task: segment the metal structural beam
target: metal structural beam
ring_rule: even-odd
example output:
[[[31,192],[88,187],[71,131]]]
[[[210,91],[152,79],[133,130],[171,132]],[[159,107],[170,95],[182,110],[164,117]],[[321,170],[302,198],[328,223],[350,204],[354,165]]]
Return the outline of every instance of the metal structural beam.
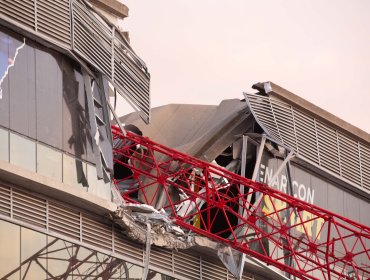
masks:
[[[154,142],[149,139],[127,132],[126,136],[122,135],[119,128],[112,127],[113,137],[123,142],[123,147],[114,150],[114,162],[130,171],[126,177],[114,181],[120,190],[125,202],[155,205],[158,199],[165,195],[163,208],[176,224],[187,230],[222,243],[290,274],[303,279],[368,279],[370,275],[370,251],[367,247],[370,241],[370,228],[366,226],[281,192],[228,171],[222,168],[186,155]],[[253,194],[264,197],[257,203],[248,202],[247,197]],[[240,216],[240,207],[246,214]],[[239,190],[244,185],[244,191]]]

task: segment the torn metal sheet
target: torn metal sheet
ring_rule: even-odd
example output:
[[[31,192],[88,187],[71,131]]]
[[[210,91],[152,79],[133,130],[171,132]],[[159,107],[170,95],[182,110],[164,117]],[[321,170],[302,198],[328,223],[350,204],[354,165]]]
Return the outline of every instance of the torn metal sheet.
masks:
[[[195,245],[194,236],[185,233],[178,227],[172,224],[172,223],[168,216],[164,212],[160,212],[148,205],[139,205],[127,204],[120,207],[111,217],[115,223],[121,226],[127,236],[141,243],[146,244],[147,240],[147,223],[151,223],[151,236],[150,241],[151,245],[162,246],[160,247],[179,249],[187,249]]]
[[[160,143],[169,147],[204,160],[210,162],[223,153],[225,149],[231,145],[245,133],[253,131],[254,120],[252,115],[245,102],[238,99],[223,100],[218,106],[210,105],[200,105],[172,104],[152,109],[152,117],[151,124],[145,125],[140,119],[140,117],[136,112],[120,118],[121,123],[131,124],[135,125],[142,130],[143,134]]]

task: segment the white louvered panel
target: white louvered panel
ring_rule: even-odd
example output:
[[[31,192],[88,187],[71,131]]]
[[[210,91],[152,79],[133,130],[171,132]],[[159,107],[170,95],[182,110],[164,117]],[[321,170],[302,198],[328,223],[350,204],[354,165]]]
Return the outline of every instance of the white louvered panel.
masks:
[[[49,203],[49,231],[62,234],[74,239],[79,240],[81,235],[80,222],[80,213],[75,210],[67,208],[60,204],[53,203]]]
[[[126,70],[133,78],[138,84],[139,87],[147,94],[148,88],[149,90],[149,85],[148,74],[145,73],[143,69],[139,67],[138,63],[133,60],[131,51],[127,48],[123,42],[121,42],[116,36],[115,43],[115,59],[119,60],[122,64],[121,64],[123,68],[127,69]],[[142,97],[148,98],[148,96],[144,96]]]
[[[284,143],[286,145],[292,149],[296,149],[295,128],[294,128],[292,112],[291,106],[276,100],[271,100],[272,107],[276,122],[278,125],[278,129]]]
[[[160,247],[152,246],[150,252],[150,265],[152,265],[152,266],[160,269],[167,273],[172,274],[172,251],[161,248]]]
[[[74,29],[75,38],[74,43],[75,51],[77,51],[81,56],[85,58],[92,63],[95,63],[97,67],[102,73],[108,77],[111,77],[111,64],[109,63],[110,59],[110,55],[109,51],[103,50],[105,51],[100,51],[96,48],[96,44],[86,31],[83,26],[76,22]]]
[[[146,106],[146,102],[142,100],[137,96],[135,88],[132,85],[132,81],[128,80],[131,79],[128,77],[126,72],[121,68],[120,67],[120,63],[115,61],[115,79],[116,83],[115,84],[119,92],[123,94],[134,107],[136,110],[141,111],[145,114],[144,115],[140,115],[145,119],[148,114],[149,116],[149,111]]]
[[[269,101],[267,97],[248,95],[249,97],[249,101],[252,109],[257,118],[257,120],[262,127],[262,128],[267,129],[267,133],[269,134],[277,140],[282,143],[282,139],[281,139],[271,110],[271,106]]]
[[[202,279],[205,280],[223,280],[227,279],[227,271],[225,267],[206,261],[202,261]]]
[[[73,1],[73,13],[74,17],[78,17],[81,21],[82,19],[82,24],[90,31],[92,31],[94,38],[99,38],[104,48],[111,48],[112,38],[112,31],[110,27],[94,13],[90,10],[83,4],[79,1]]]
[[[114,81],[117,86],[122,89],[124,93],[128,94],[128,95],[132,102],[134,102],[137,107],[147,115],[149,116],[150,112],[149,112],[148,108],[150,108],[150,97],[149,78],[130,58],[125,51],[123,44],[115,44],[115,48],[114,51],[115,55],[114,60],[114,72],[115,74]]]
[[[255,278],[251,275],[243,275],[241,279],[242,280],[255,280]],[[226,279],[231,280],[238,280],[238,278],[234,277],[229,271],[228,273],[228,278]]]
[[[77,2],[75,1],[73,5],[74,25],[74,50],[97,66],[107,77],[112,78],[112,68],[111,63],[112,57],[111,42],[110,44],[111,34],[106,33],[102,28],[102,24],[98,23],[97,19],[93,18],[90,14],[86,12],[86,8]]]
[[[370,190],[370,148],[365,146],[366,145],[361,144],[360,147],[361,161],[362,181],[363,187],[367,189],[368,190]]]
[[[114,247],[115,253],[117,253],[123,256],[128,257],[134,259],[139,262],[142,263],[144,258],[143,253],[143,245],[141,244],[136,243],[130,240],[125,236],[118,230],[115,230],[114,235],[115,233],[114,240]]]
[[[244,280],[255,280],[255,277],[251,275],[243,275],[241,279]]]
[[[18,220],[24,221],[43,228],[46,228],[46,200],[38,198],[25,193],[13,191],[13,217]]]
[[[318,154],[316,134],[315,125],[315,120],[311,117],[306,115],[298,110],[294,109],[294,116],[298,148],[298,153],[316,163],[319,163]]]
[[[11,191],[10,187],[0,185],[0,215],[11,216]]]
[[[339,147],[341,162],[341,168],[343,177],[355,182],[359,185],[361,184],[359,158],[358,142],[346,136],[341,133],[338,133],[339,143]]]
[[[324,167],[337,174],[340,174],[340,157],[338,153],[337,136],[337,131],[332,128],[321,122],[317,121],[317,130],[319,146],[320,154],[320,165]]]
[[[86,216],[82,216],[82,241],[108,250],[112,250],[112,242],[113,238],[112,234],[112,230],[111,226],[106,225],[93,219]]]
[[[116,32],[115,35],[114,41],[114,45],[117,51],[116,55],[119,55],[127,60],[126,64],[128,65],[130,69],[134,72],[136,76],[140,78],[144,84],[149,85],[149,83],[148,79],[149,75],[146,71],[144,62],[140,60],[140,59],[133,51],[126,41]]]
[[[200,270],[200,261],[197,257],[186,254],[179,252],[174,252],[174,271],[176,275],[182,276],[187,278],[196,280],[201,279]]]
[[[149,104],[149,98],[148,93],[149,85],[145,85],[127,66],[125,61],[121,56],[115,63],[115,71],[116,71],[122,75],[120,78],[125,78],[125,80],[117,79],[115,77],[115,83],[120,85],[126,88],[126,90],[131,92],[136,93],[136,97],[138,101]]]
[[[70,5],[69,0],[37,0],[37,26],[39,31],[53,38],[70,46],[70,35],[71,31],[70,22]]]
[[[10,18],[30,28],[34,29],[35,27],[35,16],[34,1],[36,0],[1,0],[0,3],[0,13],[4,14]]]
[[[335,174],[351,181],[354,186],[370,189],[369,168],[370,157],[369,153],[370,147],[352,139],[348,136],[336,130],[329,125],[314,119],[314,117],[293,108],[293,114],[291,119],[289,109],[290,105],[280,100],[259,95],[253,94],[245,94],[246,99],[257,121],[262,127],[268,135],[272,137],[276,142],[284,144],[292,148],[302,157],[316,163]]]

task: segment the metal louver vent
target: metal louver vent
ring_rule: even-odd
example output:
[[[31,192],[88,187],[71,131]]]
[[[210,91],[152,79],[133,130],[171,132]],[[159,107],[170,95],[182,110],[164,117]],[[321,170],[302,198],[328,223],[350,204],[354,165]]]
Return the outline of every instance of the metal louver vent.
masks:
[[[129,240],[117,229],[116,229],[114,233],[114,246],[115,252],[123,256],[132,258],[133,259],[140,263],[142,263],[144,258],[143,251],[143,246],[142,244],[134,243],[133,241]]]
[[[338,133],[339,146],[340,160],[340,164],[343,177],[352,181],[359,185],[361,184],[361,178],[359,152],[359,146],[357,142],[345,136],[341,133]]]
[[[111,250],[112,248],[112,238],[113,240],[112,232],[112,228],[104,224],[86,216],[82,216],[82,241],[92,245],[100,247],[107,250]]]
[[[24,25],[32,29],[36,28],[35,27],[35,5],[34,0],[1,0],[0,3],[0,13],[4,14],[8,17],[14,20],[19,22]]]
[[[73,5],[73,30],[74,34],[73,41],[73,49],[86,59],[96,66],[108,77],[112,80],[112,52],[111,43],[112,33],[110,29],[102,23],[96,20],[91,13],[87,12],[86,7],[74,0]]]
[[[130,56],[133,55],[123,42],[118,38],[116,37],[114,47],[114,82],[118,89],[125,95],[129,98],[129,102],[139,111],[142,111],[144,114],[144,118],[150,116],[150,109],[149,84],[149,79],[147,75],[140,69]]]
[[[299,157],[309,160],[314,163],[344,179],[357,187],[370,190],[370,147],[361,142],[355,140],[350,137],[319,121],[308,114],[303,112],[280,100],[264,96],[253,94],[245,94],[246,99],[257,121],[265,131],[269,135],[278,142],[295,151]]]
[[[203,266],[202,267],[202,279],[205,280],[223,280],[227,279],[228,275],[226,268],[217,265],[213,263],[211,263],[207,261],[202,261]]]
[[[282,141],[278,132],[274,117],[269,100],[261,97],[262,96],[253,96],[253,98],[248,99],[251,109],[253,109],[253,112],[263,129],[269,132],[269,133],[273,138],[279,140],[281,143]]]
[[[293,111],[294,113],[294,119],[295,121],[294,130],[290,130],[292,135],[295,135],[291,132],[295,132],[296,139],[297,143],[297,152],[305,157],[309,157],[312,155],[318,155],[318,146],[315,138],[309,135],[315,130],[315,120],[309,116],[297,111]],[[319,164],[319,159],[315,158],[314,162]],[[290,147],[294,147],[294,144],[291,143]],[[307,125],[298,125],[303,123]],[[283,132],[286,133],[286,131]]]
[[[180,252],[178,252],[174,254],[174,271],[176,275],[183,276],[189,279],[193,279],[196,280],[201,279],[200,270],[200,265],[199,258],[192,256],[187,255]]]
[[[370,160],[366,160],[366,159],[370,159],[370,147],[365,147],[364,145],[360,145],[360,153],[361,171],[363,175],[362,178],[362,184],[365,188],[370,189]]]
[[[172,267],[168,264],[172,262],[172,255],[171,251],[166,250],[158,247],[153,246],[150,251],[150,264],[154,267],[158,268],[165,272],[170,273],[172,273]]]
[[[73,239],[79,240],[81,235],[80,232],[81,225],[80,216],[80,212],[65,207],[59,204],[53,203],[49,203],[49,215],[48,220],[49,222],[48,227],[51,232],[55,232],[60,234],[65,235]]]
[[[46,200],[31,196],[25,193],[19,192],[13,192],[13,216],[14,218],[34,225],[39,227],[46,228]]]
[[[4,186],[0,185],[0,214],[6,216],[10,217],[11,215],[11,191],[9,187]]]
[[[61,0],[37,0],[37,30],[69,46],[70,44],[70,36],[71,32],[70,19],[70,8],[69,1]]]
[[[105,253],[109,253],[119,258],[136,264],[142,266],[144,265],[144,248],[142,244],[135,243],[122,234],[121,230],[110,225],[105,224],[100,216],[92,216],[75,208],[53,200],[31,194],[16,187],[9,186],[4,183],[0,183],[0,219],[4,219],[16,224],[21,222],[21,226],[29,226],[33,229],[47,234],[51,236],[56,236],[69,242],[76,242],[88,248]],[[181,279],[191,279],[216,280],[233,279],[223,266],[212,262],[203,260],[199,257],[183,252],[156,247],[151,247],[150,264],[150,268]],[[254,279],[249,277],[243,276],[244,280]]]
[[[149,86],[150,80],[150,76],[146,69],[145,65],[133,51],[127,42],[103,19],[91,9],[85,1],[80,0],[0,0],[0,18],[14,24],[19,28],[31,30],[34,35],[39,36],[43,39],[57,45],[69,51],[71,50],[80,56],[102,73],[114,84],[120,94],[131,104],[134,109],[138,111],[141,117],[148,123],[150,118],[150,91]]]
[[[340,164],[339,166],[338,161],[332,161],[333,157],[339,159],[338,138],[337,131],[318,121],[317,123],[318,141],[318,145],[320,153],[320,157],[319,158],[321,166],[322,166],[335,173],[341,175]]]

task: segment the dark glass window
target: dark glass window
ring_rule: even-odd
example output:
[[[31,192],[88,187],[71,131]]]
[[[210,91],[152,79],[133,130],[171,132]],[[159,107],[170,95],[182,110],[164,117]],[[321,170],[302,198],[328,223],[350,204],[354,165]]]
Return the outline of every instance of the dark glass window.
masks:
[[[33,138],[36,138],[36,104],[35,81],[35,49],[30,46],[26,45],[21,49],[19,51],[15,63],[9,74],[10,100],[10,128],[15,131]],[[16,45],[24,43],[17,41]]]
[[[63,59],[63,150],[76,156],[77,158],[86,159],[86,125],[85,94],[84,81],[78,65],[76,65],[67,59]]]
[[[59,55],[53,54],[40,50],[36,50],[36,86],[37,120],[37,138],[38,140],[58,148],[62,150],[62,106],[63,98],[62,71],[60,66],[61,62],[61,58]]]
[[[9,87],[8,76],[5,76],[5,74],[9,64],[9,41],[12,39],[8,35],[0,31],[0,78],[2,82],[0,86],[1,87],[0,102],[0,125],[9,128]]]

